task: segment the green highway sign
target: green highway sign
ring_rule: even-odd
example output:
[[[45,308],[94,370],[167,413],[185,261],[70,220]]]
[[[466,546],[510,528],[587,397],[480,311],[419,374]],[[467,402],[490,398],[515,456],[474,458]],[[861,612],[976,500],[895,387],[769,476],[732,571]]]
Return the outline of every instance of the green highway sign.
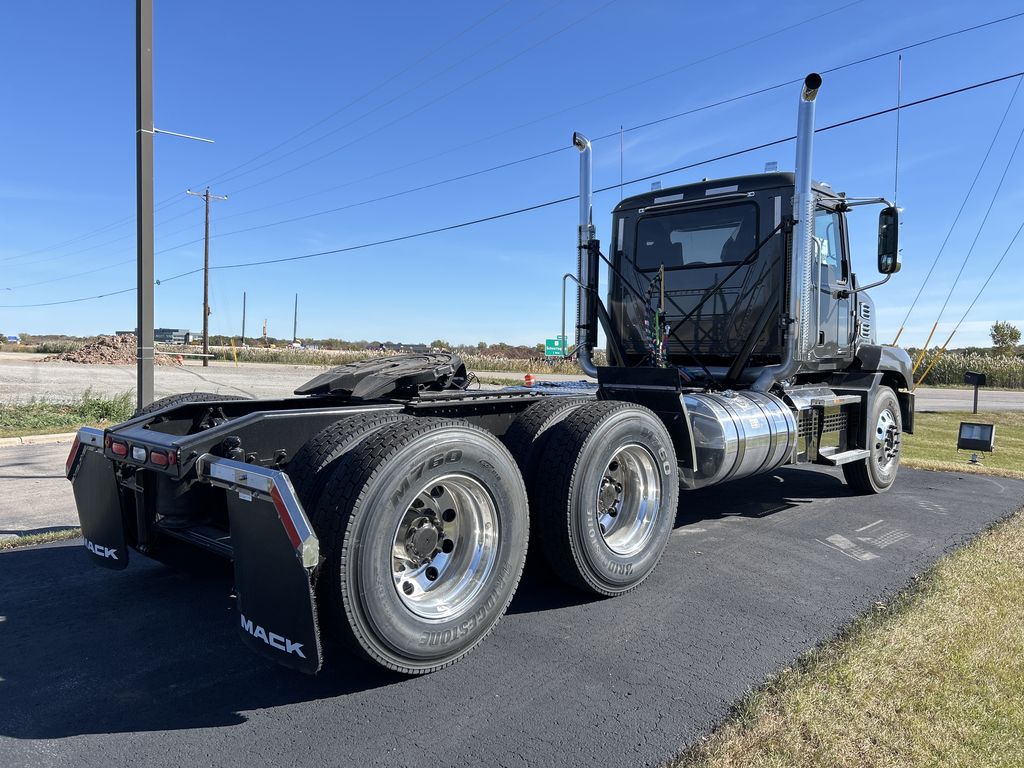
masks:
[[[545,340],[545,357],[563,357],[565,354],[566,343],[565,342],[565,337],[561,335],[555,338],[550,338]]]

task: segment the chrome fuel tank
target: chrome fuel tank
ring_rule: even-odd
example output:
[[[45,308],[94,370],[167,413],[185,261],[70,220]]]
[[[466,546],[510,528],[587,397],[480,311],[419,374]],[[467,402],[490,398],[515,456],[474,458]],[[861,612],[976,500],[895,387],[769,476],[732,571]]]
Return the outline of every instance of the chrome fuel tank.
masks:
[[[797,428],[793,411],[781,400],[769,394],[751,391],[728,391],[723,393],[684,393],[681,397],[693,440],[693,469],[681,468],[681,481],[687,488],[698,488],[773,470],[791,459],[796,443]]]

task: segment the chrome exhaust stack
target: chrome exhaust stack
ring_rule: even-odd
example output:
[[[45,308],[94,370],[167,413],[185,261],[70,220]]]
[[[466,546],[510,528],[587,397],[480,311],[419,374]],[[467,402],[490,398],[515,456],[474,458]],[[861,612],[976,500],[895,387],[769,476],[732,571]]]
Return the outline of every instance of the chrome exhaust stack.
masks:
[[[590,141],[580,133],[574,132],[571,143],[580,151],[580,181],[578,238],[576,342],[576,352],[579,364],[585,375],[597,377],[597,368],[592,359],[592,351],[596,340],[595,307],[598,273],[596,258],[596,248],[592,247],[596,233],[592,217],[592,149]]]
[[[764,367],[752,387],[756,391],[767,392],[778,382],[789,378],[798,371],[800,362],[807,360],[816,341],[812,332],[812,321],[815,311],[812,275],[813,259],[812,241],[814,230],[814,216],[816,201],[812,186],[812,163],[816,97],[823,80],[819,74],[811,73],[805,79],[800,93],[796,146],[793,210],[794,222],[792,267],[790,272],[788,316],[793,320],[788,331],[782,364]]]

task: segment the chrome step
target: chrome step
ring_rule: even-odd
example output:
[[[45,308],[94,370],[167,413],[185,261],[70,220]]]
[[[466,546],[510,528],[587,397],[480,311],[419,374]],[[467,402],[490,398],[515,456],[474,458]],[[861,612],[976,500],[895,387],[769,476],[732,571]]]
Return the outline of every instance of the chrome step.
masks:
[[[835,466],[837,466],[869,458],[871,452],[867,449],[853,449],[838,453],[836,448],[824,448],[819,450],[818,458],[825,463]]]

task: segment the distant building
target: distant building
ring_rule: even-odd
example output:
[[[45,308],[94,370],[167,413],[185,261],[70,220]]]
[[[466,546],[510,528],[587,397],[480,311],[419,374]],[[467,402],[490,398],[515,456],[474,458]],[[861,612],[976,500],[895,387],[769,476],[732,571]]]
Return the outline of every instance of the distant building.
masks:
[[[193,340],[192,333],[186,329],[156,328],[154,331],[154,342],[159,343],[177,345],[190,345]],[[124,335],[135,335],[135,330],[123,330],[114,332],[119,336]]]
[[[155,328],[154,331],[154,342],[175,345],[188,345],[192,343],[192,335],[190,331],[186,329]]]
[[[428,345],[422,344],[411,344],[386,342],[379,345],[379,351],[384,352],[407,353],[427,353],[433,351]]]

